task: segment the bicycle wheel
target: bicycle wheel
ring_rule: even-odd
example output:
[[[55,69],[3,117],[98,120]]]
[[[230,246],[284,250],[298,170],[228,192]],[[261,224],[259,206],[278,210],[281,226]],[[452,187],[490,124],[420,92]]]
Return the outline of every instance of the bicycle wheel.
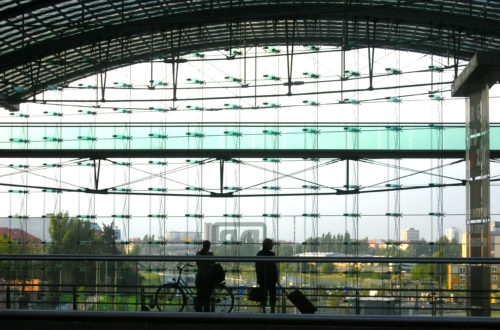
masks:
[[[159,311],[172,312],[181,312],[184,308],[186,304],[186,297],[183,291],[177,284],[173,283],[169,283],[163,285],[158,288],[155,295],[155,299],[156,307]]]
[[[213,292],[211,299],[212,311],[222,313],[230,313],[234,306],[234,296],[231,289],[227,287],[223,284],[219,284],[214,287]]]

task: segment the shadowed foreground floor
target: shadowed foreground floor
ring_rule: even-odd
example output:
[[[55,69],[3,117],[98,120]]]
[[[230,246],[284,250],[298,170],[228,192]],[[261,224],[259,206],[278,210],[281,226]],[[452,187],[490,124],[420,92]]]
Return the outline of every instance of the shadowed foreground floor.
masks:
[[[308,315],[232,314],[133,312],[94,312],[72,311],[35,311],[13,310],[0,310],[0,322],[2,329],[25,330],[23,329],[80,330],[100,329],[107,330],[136,329],[147,330],[164,329],[173,330],[203,329],[210,330],[237,330],[298,329],[415,329],[500,329],[500,318],[458,317],[389,317],[355,316]]]

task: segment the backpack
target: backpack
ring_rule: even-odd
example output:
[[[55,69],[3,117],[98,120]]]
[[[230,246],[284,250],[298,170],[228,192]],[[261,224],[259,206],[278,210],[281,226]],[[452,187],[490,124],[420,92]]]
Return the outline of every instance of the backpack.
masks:
[[[216,284],[218,284],[224,281],[225,279],[225,272],[221,265],[217,263],[213,263],[211,267],[212,282]]]

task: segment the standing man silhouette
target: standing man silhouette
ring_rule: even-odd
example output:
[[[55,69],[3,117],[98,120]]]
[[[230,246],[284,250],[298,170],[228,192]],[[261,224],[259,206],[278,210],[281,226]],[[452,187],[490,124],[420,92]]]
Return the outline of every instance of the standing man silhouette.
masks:
[[[212,261],[196,261],[197,269],[196,280],[195,282],[197,291],[197,295],[195,303],[195,312],[201,312],[203,307],[204,312],[210,312],[210,297],[212,293],[212,289],[213,285],[211,270],[212,266],[215,263]],[[214,254],[210,250],[211,242],[205,239],[202,244],[202,249],[195,254],[198,256],[213,256]]]
[[[261,305],[264,313],[266,312],[267,298],[268,293],[269,295],[269,302],[271,309],[271,313],[275,313],[276,297],[276,285],[278,281],[278,270],[276,262],[272,261],[258,261],[255,265],[256,269],[257,281],[262,290],[262,298]],[[273,246],[273,241],[268,238],[264,239],[262,244],[262,248],[257,254],[257,256],[275,256],[275,254],[272,250]]]

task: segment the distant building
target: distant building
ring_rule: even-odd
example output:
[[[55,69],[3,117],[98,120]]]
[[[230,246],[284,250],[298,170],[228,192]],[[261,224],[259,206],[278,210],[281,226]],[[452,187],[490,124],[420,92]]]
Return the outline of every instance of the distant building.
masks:
[[[113,229],[115,234],[115,241],[121,241],[121,231],[118,227],[114,227]]]
[[[14,216],[10,217],[0,217],[0,227],[11,229],[16,229],[24,231],[30,235],[32,235],[38,239],[43,242],[51,242],[51,238],[48,230],[50,221],[50,217],[23,217]]]
[[[92,222],[90,223],[90,227],[94,232],[95,234],[100,236],[101,234],[102,236],[103,231],[101,227],[96,223]]]
[[[374,240],[370,240],[367,242],[369,246],[370,247],[378,249],[383,249],[387,247],[387,243],[384,241],[380,239],[376,239]]]
[[[237,224],[233,221],[226,222],[204,223],[203,232],[203,239],[209,240],[213,243],[235,242],[250,243],[260,242],[263,238],[267,237],[267,227],[265,222],[250,222],[246,221]]]
[[[445,230],[445,235],[448,240],[448,241],[452,242],[454,240],[459,243],[460,243],[460,231],[458,228],[454,227],[450,227]]]
[[[466,258],[467,256],[467,246],[468,236],[467,231],[464,231],[462,235],[462,258]]]
[[[493,221],[492,224],[492,231],[500,231],[500,221]]]
[[[500,222],[496,221],[492,223],[492,229],[490,233],[491,254],[491,257],[500,257]]]
[[[459,290],[467,288],[467,281],[468,265],[458,265],[448,265],[448,290]],[[491,257],[500,257],[500,222],[493,222],[490,234],[490,251]],[[492,265],[490,267],[490,281],[492,290],[497,290],[500,286],[500,265]],[[468,234],[466,230],[462,235],[462,258],[468,258],[467,248]]]
[[[49,232],[49,228],[50,220],[53,214],[47,214],[46,216],[42,217],[16,216],[8,217],[0,217],[0,227],[11,229],[16,229],[24,231],[40,240],[40,241],[50,243],[52,240]],[[102,235],[103,231],[100,225],[95,222],[90,222],[90,227],[96,235]],[[117,236],[118,241],[120,237],[119,229],[114,229]],[[118,230],[117,234],[116,230]]]
[[[463,264],[454,264],[452,265],[448,265],[448,278],[447,282],[448,286],[448,290],[463,290],[467,288],[467,280],[468,266]],[[500,284],[500,269],[499,265],[490,265],[490,277],[491,289],[494,290],[498,289]]]
[[[10,239],[14,241],[23,242],[41,242],[41,240],[37,237],[26,232],[26,231],[19,229],[8,228],[4,227],[0,227],[0,236],[5,236]]]
[[[402,239],[402,242],[400,246],[400,249],[404,251],[408,249],[410,246],[414,246],[418,245],[427,244],[425,239],[422,238],[417,241],[403,241]]]
[[[203,239],[206,240],[212,240],[212,223],[209,223],[205,222],[204,224]]]
[[[467,266],[465,265],[459,265],[453,264],[455,265],[448,265],[448,278],[447,282],[448,286],[448,290],[462,290],[466,289],[467,281]]]
[[[170,242],[193,241],[197,241],[201,240],[201,236],[199,232],[195,232],[173,231],[171,232],[166,232],[166,240]]]
[[[419,231],[412,227],[410,227],[403,229],[401,232],[401,241],[406,242],[410,242],[419,241]]]

